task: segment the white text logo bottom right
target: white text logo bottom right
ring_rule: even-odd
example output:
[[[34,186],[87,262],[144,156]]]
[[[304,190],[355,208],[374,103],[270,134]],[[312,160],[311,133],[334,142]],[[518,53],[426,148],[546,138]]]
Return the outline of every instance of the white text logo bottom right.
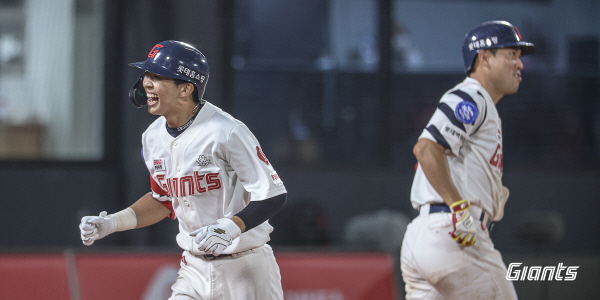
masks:
[[[507,272],[506,279],[512,281],[554,281],[552,280],[561,281],[574,281],[577,275],[577,270],[580,266],[565,266],[561,263],[558,263],[558,266],[522,266],[521,268],[522,263],[510,263]]]

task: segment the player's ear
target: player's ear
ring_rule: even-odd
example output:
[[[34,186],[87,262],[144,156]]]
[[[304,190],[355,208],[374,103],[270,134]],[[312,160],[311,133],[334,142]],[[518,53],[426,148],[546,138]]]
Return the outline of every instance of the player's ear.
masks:
[[[184,83],[186,84],[182,84],[179,86],[180,90],[180,98],[181,96],[183,98],[193,94],[194,86],[192,83]]]
[[[485,49],[482,49],[477,55],[474,64],[473,68],[474,70],[477,66],[478,68],[485,67],[489,67],[489,61],[490,57],[492,54],[489,50]]]

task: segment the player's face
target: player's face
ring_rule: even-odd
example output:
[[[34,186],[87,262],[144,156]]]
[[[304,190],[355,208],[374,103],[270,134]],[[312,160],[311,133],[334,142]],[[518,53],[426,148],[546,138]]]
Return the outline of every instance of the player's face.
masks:
[[[490,64],[492,80],[495,88],[498,93],[504,95],[512,94],[516,93],[522,80],[521,75],[521,70],[523,69],[523,65],[520,59],[521,55],[521,49],[516,47],[514,48],[499,48],[495,56],[490,54]]]
[[[152,114],[165,116],[172,112],[176,111],[175,107],[177,103],[177,99],[179,91],[175,82],[172,78],[161,76],[150,72],[146,72],[143,83],[146,92],[148,97],[147,103],[148,107],[148,111]]]

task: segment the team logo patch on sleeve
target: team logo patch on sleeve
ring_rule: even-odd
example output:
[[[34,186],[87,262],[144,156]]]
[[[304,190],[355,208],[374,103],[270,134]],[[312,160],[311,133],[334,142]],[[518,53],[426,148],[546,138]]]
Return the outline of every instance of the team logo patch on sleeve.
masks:
[[[267,164],[268,166],[269,164],[269,162],[264,153],[259,146],[256,146],[257,154],[260,160],[261,160]]]
[[[466,124],[473,124],[475,121],[478,115],[478,111],[477,107],[474,103],[467,101],[462,101],[462,102],[458,104],[455,110],[455,114],[457,118],[457,119]]]
[[[272,180],[274,184],[278,185],[282,185],[283,183],[279,176],[278,175],[275,171],[271,172],[270,171],[270,175]]]
[[[166,170],[165,162],[163,158],[158,158],[153,160],[154,162],[154,171],[157,172],[165,172]]]

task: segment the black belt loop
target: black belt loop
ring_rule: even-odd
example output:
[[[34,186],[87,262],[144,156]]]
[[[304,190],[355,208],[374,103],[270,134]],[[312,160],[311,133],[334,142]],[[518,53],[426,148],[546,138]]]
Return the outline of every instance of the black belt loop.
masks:
[[[489,219],[488,220],[485,225],[484,224],[487,229],[490,234],[493,228],[495,223]],[[486,214],[485,211],[482,210],[482,212],[479,220],[483,223]]]

